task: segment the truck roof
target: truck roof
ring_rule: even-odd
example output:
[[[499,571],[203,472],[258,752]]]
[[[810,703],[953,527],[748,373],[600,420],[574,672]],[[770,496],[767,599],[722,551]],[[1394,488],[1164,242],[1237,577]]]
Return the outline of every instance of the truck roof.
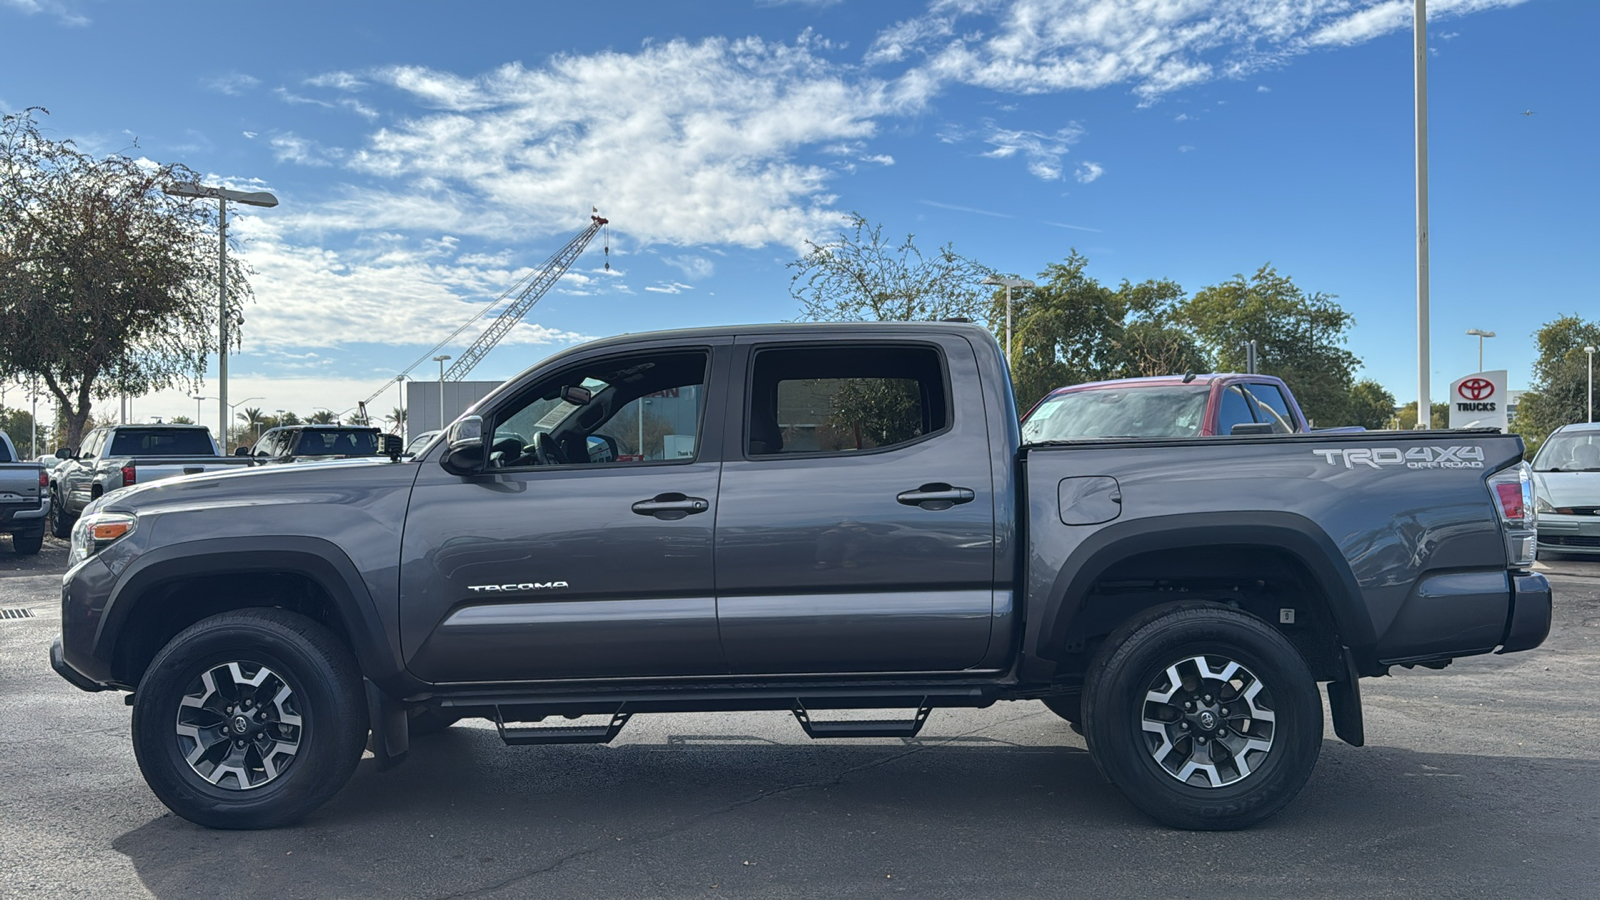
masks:
[[[642,340],[707,338],[746,335],[762,335],[792,333],[817,333],[858,334],[865,333],[950,332],[975,333],[992,339],[993,335],[981,326],[964,320],[906,322],[892,321],[819,322],[770,323],[766,324],[715,326],[620,334],[583,343],[573,348],[594,349],[616,344],[631,344]]]

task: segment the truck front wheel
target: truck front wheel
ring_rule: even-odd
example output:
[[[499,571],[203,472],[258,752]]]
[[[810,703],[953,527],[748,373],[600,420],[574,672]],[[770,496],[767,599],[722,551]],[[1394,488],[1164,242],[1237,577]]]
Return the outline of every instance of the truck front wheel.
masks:
[[[1321,702],[1314,678],[1297,650],[1267,623],[1235,609],[1206,605],[1185,605],[1156,610],[1124,626],[1103,643],[1085,684],[1083,711],[1087,743],[1099,769],[1137,807],[1163,824],[1186,829],[1225,830],[1245,827],[1270,817],[1289,803],[1307,781],[1320,750],[1323,725]]]
[[[153,658],[135,694],[132,726],[135,755],[147,782],[158,798],[180,816],[208,827],[237,829],[278,827],[298,821],[339,791],[357,767],[369,727],[359,667],[350,650],[321,625],[305,617],[279,609],[249,609],[213,615],[178,634]]]

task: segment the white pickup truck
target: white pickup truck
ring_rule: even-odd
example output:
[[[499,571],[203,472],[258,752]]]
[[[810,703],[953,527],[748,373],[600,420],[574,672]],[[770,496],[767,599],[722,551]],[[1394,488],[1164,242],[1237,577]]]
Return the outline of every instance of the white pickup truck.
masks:
[[[0,533],[11,533],[13,550],[19,555],[32,555],[38,553],[42,546],[45,523],[49,512],[49,499],[46,489],[45,469],[37,462],[21,462],[14,445],[4,432],[0,432]]]
[[[56,450],[62,461],[50,476],[49,487],[52,501],[50,523],[52,534],[64,540],[70,536],[72,525],[84,508],[95,499],[121,488],[176,477],[250,465],[250,459],[225,457],[206,427],[195,425],[111,425],[92,430],[76,453],[66,448]]]

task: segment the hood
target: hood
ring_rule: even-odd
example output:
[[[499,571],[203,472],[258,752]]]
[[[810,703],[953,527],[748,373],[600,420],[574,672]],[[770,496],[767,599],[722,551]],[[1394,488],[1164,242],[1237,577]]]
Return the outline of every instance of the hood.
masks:
[[[282,503],[298,503],[334,500],[342,493],[411,484],[419,465],[409,460],[395,462],[384,456],[310,462],[298,465],[277,465],[235,469],[165,479],[116,491],[96,500],[96,508],[142,512],[158,510],[170,511],[186,507],[241,506]]]
[[[1600,472],[1534,472],[1535,495],[1555,507],[1581,507],[1600,506]]]

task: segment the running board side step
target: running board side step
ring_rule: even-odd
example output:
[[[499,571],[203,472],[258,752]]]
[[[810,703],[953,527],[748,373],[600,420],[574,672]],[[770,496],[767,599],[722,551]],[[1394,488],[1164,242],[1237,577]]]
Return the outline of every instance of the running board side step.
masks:
[[[908,720],[847,720],[824,722],[812,720],[804,704],[797,699],[792,712],[807,736],[813,739],[832,738],[914,738],[920,731],[932,710],[925,696],[914,717]]]
[[[614,739],[633,714],[619,709],[613,713],[609,724],[569,726],[538,726],[508,727],[497,705],[495,720],[496,727],[503,742],[508,745],[600,744],[606,744]]]

